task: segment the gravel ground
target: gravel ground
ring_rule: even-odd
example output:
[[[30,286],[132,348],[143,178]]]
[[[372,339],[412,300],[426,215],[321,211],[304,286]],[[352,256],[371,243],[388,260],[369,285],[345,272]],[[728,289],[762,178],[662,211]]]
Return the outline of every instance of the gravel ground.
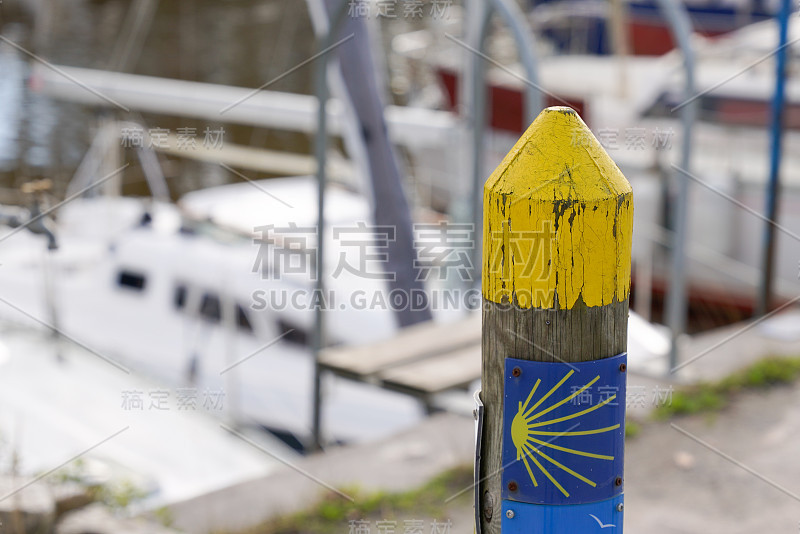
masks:
[[[647,425],[639,436],[628,444],[626,454],[626,527],[630,532],[655,534],[702,533],[750,534],[754,533],[791,534],[800,532],[800,403],[800,384],[789,387],[777,387],[761,393],[750,393],[740,396],[725,410],[712,416],[704,415],[677,419],[672,422]],[[695,440],[701,440],[717,451],[711,450]]]
[[[636,437],[628,440],[626,452],[625,525],[627,533],[664,534],[692,533],[701,534],[800,534],[800,383],[792,386],[777,386],[765,391],[740,394],[719,412],[675,419],[670,422],[647,422]],[[472,419],[441,414],[403,436],[363,449],[347,449],[310,459],[303,467],[337,486],[358,479],[366,492],[383,491],[391,493],[411,490],[419,487],[436,474],[457,465],[468,465],[471,455]],[[319,490],[304,477],[290,470],[278,484],[274,478],[257,481],[228,493],[231,501],[219,504],[228,516],[236,508],[241,512],[280,501],[269,489],[279,487],[285,497],[308,494]],[[425,533],[430,532],[432,520],[451,520],[450,534],[472,532],[471,491],[467,489],[462,497],[441,506],[434,518],[423,512],[386,513],[397,521],[397,532],[403,532],[405,520],[425,520]],[[186,524],[190,516],[200,521],[187,531],[199,532],[198,525],[208,525],[207,515],[214,508],[203,502],[187,503],[186,510],[175,509]],[[347,521],[338,521],[324,532],[350,532]],[[372,532],[378,532],[376,517],[368,517]],[[281,503],[284,514],[296,507]],[[714,448],[716,452],[701,444],[699,440]]]

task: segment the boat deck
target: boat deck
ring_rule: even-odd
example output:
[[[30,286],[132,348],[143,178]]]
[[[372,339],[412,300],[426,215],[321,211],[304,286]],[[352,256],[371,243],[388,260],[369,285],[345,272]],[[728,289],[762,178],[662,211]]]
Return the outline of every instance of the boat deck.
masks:
[[[456,389],[467,389],[471,383],[479,379],[481,372],[481,318],[479,313],[473,313],[468,317],[453,323],[425,323],[404,329],[396,337],[373,344],[351,347],[337,347],[324,350],[319,356],[322,368],[336,375],[376,385],[415,396],[429,404],[434,395]]]

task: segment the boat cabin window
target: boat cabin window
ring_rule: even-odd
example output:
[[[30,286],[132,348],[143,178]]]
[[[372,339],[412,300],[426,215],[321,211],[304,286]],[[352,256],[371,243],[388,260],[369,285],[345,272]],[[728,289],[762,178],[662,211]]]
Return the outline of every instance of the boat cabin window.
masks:
[[[181,284],[176,286],[174,294],[174,305],[176,309],[181,310],[186,306],[187,292],[187,287]]]
[[[237,304],[236,307],[236,320],[238,329],[248,333],[253,333],[253,328],[247,313],[245,309],[241,305]]]
[[[203,295],[201,303],[200,312],[201,317],[213,323],[219,323],[221,319],[221,305],[219,296],[209,292]]]
[[[141,291],[145,289],[146,283],[146,279],[144,275],[136,272],[125,270],[121,270],[118,275],[117,282],[117,286],[124,288],[137,291]]]
[[[210,291],[204,291],[202,295],[198,312],[200,318],[215,324],[221,323],[222,319],[222,301],[217,293]],[[178,283],[175,287],[173,295],[173,304],[177,310],[186,312],[193,315],[192,310],[187,309],[190,291],[195,291],[183,283]],[[235,306],[235,311],[236,329],[250,334],[255,333],[250,315],[243,305],[237,303]]]
[[[309,342],[309,335],[304,329],[296,325],[290,323],[282,319],[278,320],[278,327],[283,340],[287,342],[303,346],[307,346]]]

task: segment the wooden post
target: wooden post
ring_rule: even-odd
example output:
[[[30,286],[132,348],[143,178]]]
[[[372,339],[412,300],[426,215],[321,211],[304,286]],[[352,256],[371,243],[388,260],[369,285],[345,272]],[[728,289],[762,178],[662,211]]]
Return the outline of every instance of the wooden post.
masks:
[[[632,190],[625,177],[574,110],[562,106],[544,109],[489,178],[484,187],[482,389],[481,398],[485,407],[479,472],[480,532],[485,533],[508,532],[591,532],[605,525],[604,533],[622,532],[622,454],[624,445],[625,369],[633,210]]]

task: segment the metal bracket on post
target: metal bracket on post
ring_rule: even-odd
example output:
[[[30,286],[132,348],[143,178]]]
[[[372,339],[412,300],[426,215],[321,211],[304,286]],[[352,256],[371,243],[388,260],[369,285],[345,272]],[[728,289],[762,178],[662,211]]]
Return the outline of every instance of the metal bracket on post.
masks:
[[[480,491],[481,455],[483,432],[484,406],[480,397],[481,391],[479,390],[474,393],[475,408],[473,412],[475,420],[475,447],[474,470],[474,506],[475,534],[481,534],[481,504]]]

